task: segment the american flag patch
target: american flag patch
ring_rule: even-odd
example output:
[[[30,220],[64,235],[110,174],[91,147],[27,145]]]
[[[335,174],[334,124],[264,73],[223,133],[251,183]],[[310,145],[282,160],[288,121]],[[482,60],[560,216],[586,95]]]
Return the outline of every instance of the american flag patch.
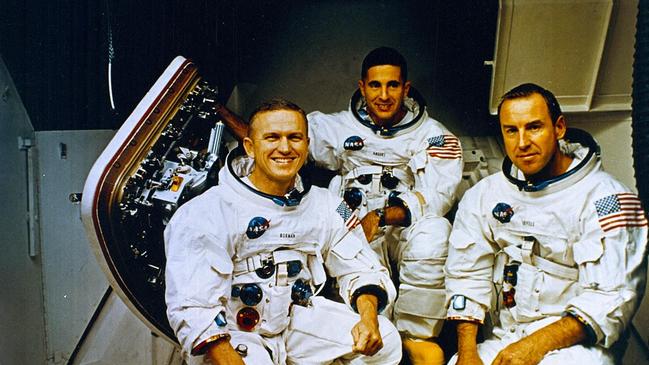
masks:
[[[343,219],[345,222],[345,226],[350,230],[356,227],[360,223],[360,219],[358,217],[358,210],[352,211],[346,203],[346,202],[342,201],[337,208],[336,211]]]
[[[599,223],[603,231],[607,232],[617,228],[626,227],[638,227],[647,226],[648,222],[646,218],[639,199],[635,194],[629,193],[618,193],[600,199],[595,202],[596,209],[599,219]]]
[[[458,138],[452,135],[441,135],[437,136],[431,137],[427,140],[429,145],[427,149],[428,156],[435,157],[445,159],[457,159],[462,157],[462,151],[459,140]]]

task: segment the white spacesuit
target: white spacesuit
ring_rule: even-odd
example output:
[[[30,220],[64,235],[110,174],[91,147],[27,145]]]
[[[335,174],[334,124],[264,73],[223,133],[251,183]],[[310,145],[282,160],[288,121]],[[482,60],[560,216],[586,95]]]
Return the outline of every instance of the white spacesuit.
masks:
[[[443,267],[447,254],[447,243],[450,225],[444,216],[453,204],[455,190],[461,179],[463,163],[459,139],[453,135],[441,124],[427,115],[423,99],[414,88],[410,88],[410,96],[403,101],[408,112],[399,123],[391,127],[380,127],[371,122],[365,107],[365,101],[358,90],[352,98],[349,110],[331,114],[315,112],[309,114],[310,156],[318,165],[340,173],[331,182],[330,189],[344,197],[352,208],[359,207],[362,218],[369,211],[391,205],[403,205],[409,212],[411,223],[408,227],[387,226],[382,228],[370,245],[381,256],[384,266],[391,268],[390,262],[396,263],[399,271],[399,292],[393,313],[395,323],[399,331],[410,337],[425,339],[439,335],[445,316],[445,300]]]
[[[610,348],[620,337],[632,318],[644,293],[646,268],[647,222],[639,200],[629,189],[601,170],[597,144],[586,132],[569,129],[566,138],[568,143],[561,141],[561,150],[575,159],[566,173],[536,185],[520,180],[521,175],[506,158],[502,171],[482,180],[464,195],[455,219],[446,266],[447,276],[446,286],[449,300],[448,319],[483,321],[488,311],[500,311],[491,338],[479,345],[479,354],[485,364],[490,364],[501,349],[568,314],[583,322],[592,346],[577,345],[548,353],[541,364],[614,364]]]
[[[326,190],[315,187],[299,192],[303,187],[299,179],[295,190],[285,197],[270,196],[254,189],[246,177],[253,165],[250,159],[244,156],[229,159],[228,167],[222,169],[219,175],[220,184],[182,206],[175,214],[165,230],[166,254],[166,297],[168,317],[185,354],[201,354],[206,340],[227,333],[231,336],[230,344],[240,353],[247,364],[253,365],[294,363],[299,364],[326,364],[344,356],[344,362],[375,364],[397,364],[401,357],[401,341],[395,328],[384,316],[378,316],[384,347],[372,357],[352,353],[352,328],[361,318],[349,307],[354,307],[356,296],[367,293],[375,294],[379,300],[379,310],[392,301],[396,293],[386,270],[382,268],[376,255],[352,228],[357,218],[342,200]],[[340,284],[340,294],[346,305],[310,295],[326,280],[325,268]],[[194,363],[202,361],[196,355],[189,360]]]

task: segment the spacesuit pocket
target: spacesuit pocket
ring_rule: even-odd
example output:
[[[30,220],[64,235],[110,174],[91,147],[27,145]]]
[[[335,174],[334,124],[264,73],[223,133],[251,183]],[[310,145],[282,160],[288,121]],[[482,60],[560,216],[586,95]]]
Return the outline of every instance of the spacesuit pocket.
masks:
[[[261,321],[261,325],[259,330],[260,334],[276,334],[282,331],[288,326],[289,320],[289,309],[291,301],[291,285],[284,286],[280,286],[264,287],[264,296],[263,313]]]
[[[415,175],[418,170],[426,168],[425,167],[427,162],[427,158],[428,156],[425,150],[423,150],[413,156],[408,163],[408,166]]]
[[[537,319],[540,315],[539,299],[540,289],[544,281],[543,273],[533,266],[526,263],[521,263],[518,268],[517,273],[517,282],[515,286],[515,308],[514,315],[517,321],[526,322]]]
[[[231,274],[233,270],[233,264],[231,258],[221,256],[207,250],[204,254],[211,267],[219,273],[225,275]]]
[[[610,267],[612,263],[608,263],[609,270],[595,269],[600,265],[596,265],[599,261],[603,254],[604,250],[603,242],[600,240],[586,240],[575,243],[573,247],[573,253],[574,261],[580,266],[580,276],[579,281],[585,285],[594,286],[607,285],[615,285],[614,283],[623,281],[624,279],[616,276],[620,271]]]
[[[584,241],[581,241],[573,245],[573,250],[574,260],[578,265],[584,264],[588,262],[594,262],[598,260],[603,254],[603,244],[601,240],[588,240]]]
[[[465,233],[463,229],[452,229],[449,238],[449,244],[455,249],[459,250],[463,250],[469,247],[470,245],[475,243],[476,241],[475,239],[466,233]]]
[[[298,331],[305,334],[334,343],[351,346],[354,343],[351,335],[351,329],[361,318],[343,304],[334,302],[322,297],[313,297],[312,306],[307,307],[297,306],[292,306],[290,329],[294,331]]]
[[[335,246],[330,250],[335,254],[340,257],[346,260],[350,260],[357,256],[357,255],[362,249],[362,244],[360,240],[345,239],[341,241]]]

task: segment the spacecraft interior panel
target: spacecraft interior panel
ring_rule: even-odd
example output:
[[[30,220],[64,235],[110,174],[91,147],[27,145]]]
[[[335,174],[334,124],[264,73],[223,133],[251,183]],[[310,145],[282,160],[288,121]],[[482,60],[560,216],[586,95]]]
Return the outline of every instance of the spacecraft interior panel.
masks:
[[[224,126],[215,113],[217,90],[202,79],[193,63],[179,55],[171,63],[115,135],[93,166],[86,181],[82,198],[82,218],[93,250],[110,283],[120,297],[153,331],[175,342],[175,337],[167,321],[164,297],[164,268],[165,264],[163,234],[167,221],[179,206],[216,183],[217,173],[226,152],[221,143]]]

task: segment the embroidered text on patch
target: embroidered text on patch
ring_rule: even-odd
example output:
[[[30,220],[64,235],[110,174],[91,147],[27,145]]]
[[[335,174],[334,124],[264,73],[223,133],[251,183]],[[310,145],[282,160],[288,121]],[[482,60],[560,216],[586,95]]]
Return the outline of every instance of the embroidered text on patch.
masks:
[[[599,223],[603,231],[607,232],[617,228],[626,227],[638,227],[647,226],[648,222],[644,214],[640,201],[636,195],[631,193],[618,193],[596,200],[595,205],[599,219]]]
[[[358,211],[356,210],[352,211],[347,204],[343,200],[339,205],[335,211],[342,217],[345,222],[345,226],[350,230],[356,227],[360,223],[360,219],[358,217]]]
[[[429,145],[427,149],[428,156],[444,159],[457,159],[462,157],[462,151],[460,145],[459,139],[452,135],[441,135],[437,136],[431,137],[427,140]]]

